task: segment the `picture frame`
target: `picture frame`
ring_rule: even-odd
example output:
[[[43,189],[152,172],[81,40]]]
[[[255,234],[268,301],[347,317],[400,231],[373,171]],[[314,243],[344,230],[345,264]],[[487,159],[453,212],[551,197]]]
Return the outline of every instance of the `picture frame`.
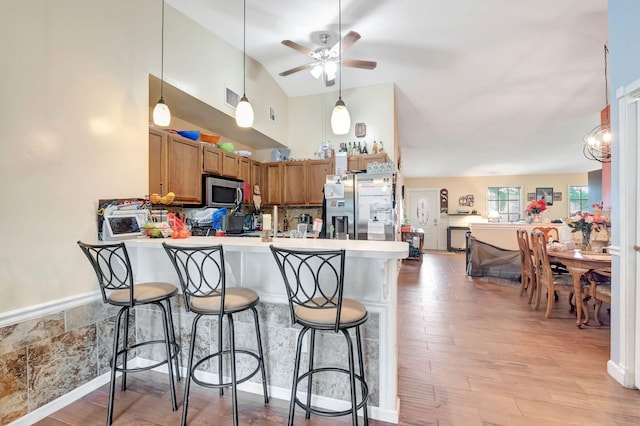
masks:
[[[554,202],[557,201],[562,201],[562,192],[554,192],[553,194],[553,198]]]
[[[538,200],[544,199],[544,200],[548,206],[554,205],[553,204],[553,188],[551,187],[539,187],[541,188],[536,188],[536,195],[535,199]]]
[[[529,193],[527,193],[527,201],[532,201],[536,199],[535,195],[537,195],[533,192]]]
[[[362,122],[360,122],[355,124],[355,136],[358,137],[365,137],[366,135],[366,124]]]

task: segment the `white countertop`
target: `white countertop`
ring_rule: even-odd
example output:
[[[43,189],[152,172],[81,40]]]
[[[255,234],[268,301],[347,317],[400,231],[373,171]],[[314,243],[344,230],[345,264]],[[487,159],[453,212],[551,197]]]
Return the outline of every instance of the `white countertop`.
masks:
[[[233,237],[229,236],[219,237],[206,237],[196,236],[183,239],[159,238],[142,238],[127,240],[125,242],[128,248],[143,247],[160,247],[163,242],[173,245],[198,246],[224,244],[225,250],[234,251],[266,251],[272,243],[275,247],[298,249],[342,249],[347,250],[347,256],[392,259],[402,259],[408,257],[408,243],[399,241],[340,240],[320,239],[307,239],[273,238],[273,242],[262,242],[261,237]]]

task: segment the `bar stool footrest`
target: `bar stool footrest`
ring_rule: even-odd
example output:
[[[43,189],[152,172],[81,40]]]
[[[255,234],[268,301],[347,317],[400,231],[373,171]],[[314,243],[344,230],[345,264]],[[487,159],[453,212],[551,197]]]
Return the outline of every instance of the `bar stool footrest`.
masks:
[[[348,415],[352,413],[352,408],[340,411],[334,411],[311,407],[307,407],[306,402],[302,402],[296,395],[295,403],[304,410],[316,415],[327,417],[336,417]],[[348,369],[333,367],[324,367],[311,370],[298,377],[297,382],[300,386],[300,382],[309,377],[309,380],[312,380],[314,374],[325,372],[335,372],[342,373],[349,375],[350,373]],[[357,410],[361,409],[367,402],[369,395],[368,387],[362,375],[354,374],[355,380],[359,382],[364,392],[364,397],[356,406]],[[356,392],[358,396],[362,396],[362,392]]]
[[[230,350],[225,350],[211,354],[201,359],[193,365],[191,373],[189,372],[192,380],[199,385],[208,388],[221,388],[232,387],[232,381],[217,383],[207,382],[200,379],[195,376],[195,373],[198,367],[203,363],[214,358],[226,355],[230,355]],[[254,376],[260,371],[261,361],[259,355],[248,350],[240,349],[235,349],[236,361],[237,361],[239,355],[244,355],[252,357],[257,361],[257,366],[253,371],[240,378],[236,378],[236,384],[242,383],[248,380]],[[217,378],[222,382],[222,377]]]
[[[148,366],[140,367],[134,367],[130,368],[126,367],[126,362],[129,360],[126,360],[123,366],[116,366],[116,371],[128,373],[144,371],[150,370],[160,366],[168,363],[169,360],[165,359]],[[153,340],[151,341],[141,342],[127,347],[127,348],[120,350],[117,354],[117,358],[124,354],[125,351],[131,351],[138,348],[151,345],[155,345],[160,344],[165,345],[165,340]],[[171,345],[172,351],[170,359],[172,360],[178,356],[179,352],[179,347],[177,343],[173,342],[169,344]],[[110,362],[110,366],[113,360],[111,357]]]

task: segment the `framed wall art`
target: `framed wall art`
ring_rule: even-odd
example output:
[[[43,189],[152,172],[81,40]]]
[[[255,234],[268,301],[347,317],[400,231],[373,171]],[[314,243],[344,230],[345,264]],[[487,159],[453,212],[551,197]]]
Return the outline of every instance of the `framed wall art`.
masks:
[[[532,201],[536,199],[535,197],[535,193],[531,192],[532,193],[527,193],[527,201]]]
[[[554,192],[553,194],[553,198],[554,202],[557,201],[562,201],[562,192]]]
[[[542,187],[540,188],[536,188],[536,200],[543,200],[547,203],[546,204],[550,206],[553,205],[553,188],[549,187]]]

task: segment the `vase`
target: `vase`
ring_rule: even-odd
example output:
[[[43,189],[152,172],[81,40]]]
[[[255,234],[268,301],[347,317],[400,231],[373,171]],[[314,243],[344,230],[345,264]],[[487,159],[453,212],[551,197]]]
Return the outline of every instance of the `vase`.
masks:
[[[536,213],[534,213],[533,216],[532,223],[542,223],[541,215]]]
[[[586,252],[588,252],[592,250],[591,243],[591,230],[583,230],[582,232],[581,251]]]

